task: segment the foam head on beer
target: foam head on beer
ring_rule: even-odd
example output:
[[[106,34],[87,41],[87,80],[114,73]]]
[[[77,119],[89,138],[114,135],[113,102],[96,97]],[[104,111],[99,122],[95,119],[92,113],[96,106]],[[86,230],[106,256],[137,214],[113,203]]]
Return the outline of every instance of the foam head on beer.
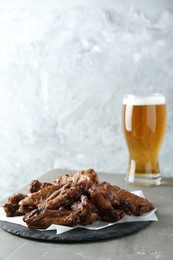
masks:
[[[143,105],[158,105],[165,104],[166,102],[165,97],[161,94],[154,94],[150,96],[140,96],[128,95],[124,97],[123,102],[124,105],[134,105],[138,106]]]

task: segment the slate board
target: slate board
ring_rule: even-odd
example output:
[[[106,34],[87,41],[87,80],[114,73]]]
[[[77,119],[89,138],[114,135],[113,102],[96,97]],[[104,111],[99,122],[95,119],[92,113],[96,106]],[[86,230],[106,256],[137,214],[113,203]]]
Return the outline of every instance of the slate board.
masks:
[[[81,228],[74,229],[70,231],[57,235],[56,236],[56,231],[46,231],[32,230],[26,227],[22,226],[18,224],[11,223],[4,221],[0,221],[0,227],[4,230],[14,235],[25,238],[34,240],[52,242],[84,242],[101,240],[121,237],[122,236],[131,234],[144,228],[148,226],[152,221],[132,222],[120,224],[116,224],[103,229],[97,230],[89,230]]]

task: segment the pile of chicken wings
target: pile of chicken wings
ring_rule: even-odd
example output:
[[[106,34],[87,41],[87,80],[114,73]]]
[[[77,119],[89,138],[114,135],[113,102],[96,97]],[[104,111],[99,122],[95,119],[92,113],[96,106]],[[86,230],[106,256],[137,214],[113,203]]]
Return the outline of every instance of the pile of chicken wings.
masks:
[[[76,224],[86,225],[91,224],[95,221],[99,220],[109,222],[115,222],[123,218],[124,214],[139,216],[152,210],[153,206],[147,199],[140,197],[107,182],[100,182],[96,173],[93,169],[77,171],[74,175],[66,174],[55,179],[53,183],[48,183],[46,182],[42,183],[37,180],[33,180],[29,186],[29,193],[26,195],[20,193],[12,195],[8,198],[8,202],[3,205],[7,217],[19,216],[23,216],[23,221],[26,222],[27,226],[32,229],[45,229],[54,224],[69,226],[78,225]]]

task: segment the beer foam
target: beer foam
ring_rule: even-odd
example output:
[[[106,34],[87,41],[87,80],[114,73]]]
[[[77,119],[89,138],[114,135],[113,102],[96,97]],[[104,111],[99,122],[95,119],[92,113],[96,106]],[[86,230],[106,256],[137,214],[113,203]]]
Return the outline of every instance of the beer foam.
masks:
[[[123,100],[123,104],[128,105],[139,105],[137,106],[144,105],[158,105],[165,104],[166,102],[166,100],[164,96],[159,94],[155,94],[151,96],[141,96],[129,95],[125,96]]]

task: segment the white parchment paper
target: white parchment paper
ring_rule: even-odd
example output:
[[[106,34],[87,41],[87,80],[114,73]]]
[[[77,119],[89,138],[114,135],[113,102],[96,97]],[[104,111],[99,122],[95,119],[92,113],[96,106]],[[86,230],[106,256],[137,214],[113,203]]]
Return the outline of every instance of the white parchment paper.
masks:
[[[58,225],[52,225],[46,230],[56,230],[58,235],[59,234],[60,234],[71,230],[77,228],[82,228],[92,230],[97,230],[105,228],[112,225],[128,222],[145,221],[158,221],[158,219],[155,213],[156,212],[156,208],[148,213],[144,214],[141,216],[130,216],[125,214],[123,218],[117,222],[111,223],[101,221],[97,221],[90,225],[82,226],[83,225],[78,225],[71,227],[64,226]],[[6,217],[4,210],[1,206],[0,208],[0,220],[9,222],[22,225],[23,226],[27,227],[26,223],[21,219],[23,218],[22,216],[16,217]],[[131,193],[133,193],[139,196],[144,197],[144,195],[142,191],[135,191]]]

